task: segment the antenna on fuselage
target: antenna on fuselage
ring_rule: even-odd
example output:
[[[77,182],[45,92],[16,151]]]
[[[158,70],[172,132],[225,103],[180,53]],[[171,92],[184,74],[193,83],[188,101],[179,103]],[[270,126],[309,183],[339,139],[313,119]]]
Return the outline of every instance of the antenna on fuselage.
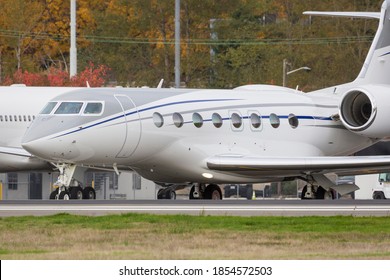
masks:
[[[161,79],[157,87],[158,89],[162,88],[162,87],[164,80],[165,79]]]

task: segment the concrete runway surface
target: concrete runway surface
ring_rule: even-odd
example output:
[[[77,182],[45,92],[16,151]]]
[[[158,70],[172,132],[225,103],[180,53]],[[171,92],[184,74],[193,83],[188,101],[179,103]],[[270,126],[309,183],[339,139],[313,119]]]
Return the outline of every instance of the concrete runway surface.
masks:
[[[253,200],[255,201],[240,200],[206,201],[186,200],[155,200],[133,201],[124,200],[106,201],[108,200],[80,201],[24,200],[22,201],[0,201],[0,217],[19,216],[37,216],[52,215],[60,213],[68,213],[78,215],[85,215],[94,216],[115,214],[130,213],[169,214],[200,215],[241,216],[330,216],[341,215],[364,216],[390,216],[390,200],[327,200],[323,201],[297,200]]]

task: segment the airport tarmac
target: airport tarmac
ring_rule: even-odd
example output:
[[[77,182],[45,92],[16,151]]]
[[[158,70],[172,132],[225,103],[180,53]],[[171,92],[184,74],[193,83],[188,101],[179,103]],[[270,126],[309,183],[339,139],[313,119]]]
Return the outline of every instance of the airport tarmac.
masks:
[[[56,201],[50,200],[42,201],[25,200],[21,201],[0,201],[0,217],[19,216],[39,216],[52,215],[60,213],[66,213],[78,215],[86,215],[95,216],[117,214],[132,213],[201,215],[242,216],[330,216],[341,215],[364,216],[390,216],[390,200],[337,200],[313,201],[307,200],[303,201],[299,200],[253,200],[255,201],[240,200],[206,201],[186,200],[149,200],[139,201],[121,200],[109,201],[105,200],[85,201]]]

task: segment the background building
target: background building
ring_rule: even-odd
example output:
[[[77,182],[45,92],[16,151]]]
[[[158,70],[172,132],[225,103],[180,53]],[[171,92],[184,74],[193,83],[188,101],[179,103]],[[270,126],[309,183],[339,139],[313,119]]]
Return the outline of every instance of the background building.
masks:
[[[143,178],[134,172],[122,172],[118,175],[114,172],[97,172],[87,170],[84,174],[84,186],[93,186],[96,192],[96,199],[100,200],[109,199],[155,199],[159,188],[155,183]],[[59,173],[55,172],[21,172],[19,173],[14,173],[0,174],[0,182],[2,186],[2,200],[48,199],[53,189],[53,185],[57,179]]]

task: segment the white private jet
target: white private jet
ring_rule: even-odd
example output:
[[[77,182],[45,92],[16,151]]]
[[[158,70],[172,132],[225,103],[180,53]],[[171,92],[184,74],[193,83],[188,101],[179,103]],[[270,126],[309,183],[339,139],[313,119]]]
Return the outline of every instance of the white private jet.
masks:
[[[144,177],[165,186],[182,185],[192,186],[189,198],[222,199],[219,183],[252,183],[290,180],[299,178],[308,182],[302,193],[302,199],[320,199],[333,198],[333,190],[343,194],[356,190],[356,185],[337,185],[325,176],[330,173],[342,174],[360,174],[378,172],[390,169],[390,157],[384,156],[368,157],[354,157],[350,155],[381,140],[390,137],[390,73],[390,0],[383,2],[381,13],[361,12],[305,12],[309,15],[372,18],[380,20],[379,27],[360,74],[355,81],[313,92],[305,93],[287,88],[265,85],[247,85],[230,90],[194,89],[79,89],[56,96],[44,108],[31,125],[23,139],[23,148],[39,158],[57,165],[61,171],[60,180],[63,186],[59,191],[68,192],[69,179],[77,166],[97,166],[114,169],[131,168]]]

